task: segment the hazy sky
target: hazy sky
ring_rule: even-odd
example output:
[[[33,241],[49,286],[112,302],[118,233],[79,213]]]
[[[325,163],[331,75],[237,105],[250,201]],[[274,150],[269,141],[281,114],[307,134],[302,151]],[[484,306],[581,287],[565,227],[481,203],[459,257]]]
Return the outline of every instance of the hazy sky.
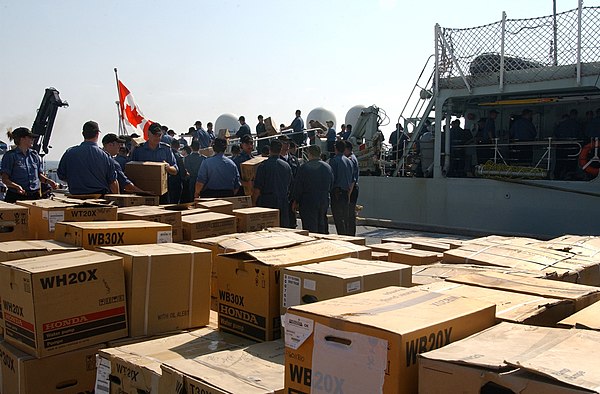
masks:
[[[187,131],[195,120],[212,121],[225,112],[245,116],[253,131],[258,113],[275,118],[277,123],[290,123],[297,108],[305,115],[316,106],[334,111],[339,125],[351,106],[375,104],[387,111],[392,123],[383,130],[390,132],[415,81],[429,55],[434,52],[433,33],[435,22],[444,27],[470,27],[499,21],[504,10],[510,18],[525,18],[552,14],[552,0],[454,1],[339,0],[170,1],[56,0],[0,0],[0,51],[2,58],[0,69],[0,138],[4,140],[7,127],[31,126],[46,87],[54,86],[71,106],[59,109],[51,142],[53,147],[47,159],[58,160],[66,148],[81,142],[81,124],[90,119],[98,121],[104,133],[117,131],[116,88],[113,68],[118,67],[120,78],[132,92],[146,117],[167,125],[178,133]],[[577,0],[558,0],[558,12],[576,8]],[[600,6],[600,0],[587,0],[585,6]]]

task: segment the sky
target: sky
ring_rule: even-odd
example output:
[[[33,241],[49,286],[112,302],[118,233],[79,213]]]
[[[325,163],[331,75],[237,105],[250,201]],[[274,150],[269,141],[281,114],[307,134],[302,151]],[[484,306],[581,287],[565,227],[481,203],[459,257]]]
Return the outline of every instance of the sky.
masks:
[[[338,124],[343,123],[347,110],[356,105],[376,105],[384,110],[392,121],[382,128],[386,135],[391,132],[403,106],[427,59],[434,51],[434,24],[454,28],[472,27],[499,21],[504,10],[510,18],[527,18],[552,14],[552,0],[504,0],[500,2],[467,1],[327,0],[218,0],[145,1],[109,0],[0,0],[0,139],[5,140],[6,128],[31,127],[46,87],[55,87],[70,106],[58,110],[47,159],[58,160],[66,148],[82,141],[81,126],[88,120],[97,120],[103,133],[118,132],[117,95],[114,68],[118,68],[119,78],[132,92],[138,105],[146,117],[183,134],[197,119],[207,123],[226,113],[244,115],[253,130],[258,114],[273,117],[277,124],[292,122],[296,109],[301,109],[304,115],[320,106],[334,113]],[[559,12],[577,8],[577,0],[557,0]],[[600,0],[587,0],[584,6],[599,6]]]

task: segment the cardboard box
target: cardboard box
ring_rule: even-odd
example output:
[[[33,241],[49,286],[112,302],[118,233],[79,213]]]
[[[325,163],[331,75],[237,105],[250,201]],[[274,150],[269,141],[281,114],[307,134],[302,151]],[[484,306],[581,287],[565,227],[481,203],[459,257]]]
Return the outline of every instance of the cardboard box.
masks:
[[[279,248],[295,245],[313,240],[313,238],[299,235],[295,233],[260,231],[258,232],[229,234],[220,236],[195,240],[192,240],[192,245],[211,250],[214,263],[219,254],[236,252],[264,250]],[[211,276],[211,297],[218,297],[218,290],[216,264],[213,264]]]
[[[123,257],[127,295],[127,303],[129,327],[129,336],[133,337],[153,335],[208,325],[210,312],[210,279],[212,262],[211,251],[193,246],[171,243],[158,244],[105,247],[101,250]]]
[[[91,393],[94,389],[96,374],[96,353],[101,346],[99,345],[39,359],[19,350],[6,342],[0,340],[0,355],[3,361],[0,374],[0,393],[27,394],[52,393],[70,394]]]
[[[480,333],[437,350],[419,355],[419,393],[433,394],[458,392],[468,394],[477,394],[485,392],[520,393],[526,394],[543,393],[571,394],[596,392],[600,386],[600,362],[597,355],[600,350],[600,333],[584,330],[569,330],[539,327],[506,323],[502,323]]]
[[[82,250],[66,253],[0,263],[0,292],[6,331],[5,340],[16,347],[37,357],[44,357],[67,352],[122,337],[127,336],[127,327],[123,265],[123,258],[93,251]]]
[[[298,266],[286,267],[282,268],[283,282],[281,294],[281,315],[285,314],[288,307],[306,304],[372,290],[390,286],[410,287],[412,283],[411,279],[412,271],[411,266],[380,261],[364,260],[352,258],[328,261]]]
[[[284,394],[284,345],[282,341],[273,341],[251,345],[245,348],[227,350],[200,356],[194,359],[178,359],[162,365],[162,375],[160,389],[160,393],[177,393],[178,388],[184,387],[184,392],[191,393],[200,393],[227,394],[231,393],[248,394]]]
[[[386,261],[387,262],[389,258],[387,252],[382,252],[372,251],[371,255],[371,260],[384,261]]]
[[[417,357],[419,353],[439,348],[495,325],[495,305],[483,301],[453,296],[411,288],[389,287],[372,291],[290,308],[285,316],[286,372],[286,389],[290,392],[310,392],[312,383],[313,387],[318,386],[317,377],[321,377],[320,382],[321,387],[327,379],[338,391],[397,393],[416,393],[418,383],[418,372]]]
[[[182,216],[180,211],[165,210],[157,206],[136,206],[132,207],[118,208],[118,220],[144,220],[167,224],[171,225],[173,242],[179,242],[183,241]]]
[[[266,130],[268,136],[273,136],[278,134],[279,132],[279,125],[270,117],[268,117],[264,119],[265,126],[265,130]]]
[[[309,236],[309,231],[304,229],[296,228],[275,227],[270,227],[265,230],[272,232],[290,232],[295,233],[300,235]],[[341,237],[345,237],[347,236],[343,236]],[[340,239],[343,240],[345,239]]]
[[[105,246],[128,245],[160,243],[172,242],[172,228],[170,225],[142,220],[129,220],[125,221],[88,222],[72,223],[61,222],[56,225],[55,240],[89,249]]]
[[[526,239],[490,241],[488,236],[485,240],[476,240],[466,243],[462,247],[444,252],[443,262],[448,263],[487,265],[501,266],[515,269],[540,271],[550,276],[555,276],[561,280],[595,286],[600,285],[600,272],[598,260],[590,257],[574,254],[564,250],[557,250],[541,247],[535,244],[531,244],[531,240]],[[533,240],[538,244],[538,240]]]
[[[509,273],[513,275],[540,278],[546,277],[545,273],[538,271],[533,271],[491,266],[486,266],[466,264],[449,264],[437,263],[435,264],[420,266],[413,266],[413,284],[425,284],[437,282],[444,279],[465,274],[485,272],[500,272]]]
[[[481,287],[448,282],[438,282],[425,285],[419,285],[418,288],[460,297],[472,298],[489,302],[496,305],[496,316],[499,322],[503,321],[541,326],[554,327],[561,320],[570,315],[573,311],[573,305],[567,300],[558,299]]]
[[[233,197],[222,197],[217,199],[221,200],[228,201],[233,204],[233,210],[238,209],[249,208],[253,206],[252,203],[251,196],[237,196]],[[217,198],[200,198],[195,201],[199,202],[215,200]]]
[[[577,312],[567,317],[558,323],[558,327],[575,328],[580,328],[589,329],[593,330],[600,331],[600,302],[596,302],[589,306],[584,308]]]
[[[126,176],[138,187],[142,190],[152,193],[157,196],[160,196],[164,194],[168,191],[168,182],[167,171],[164,163],[160,162],[147,162],[131,161],[126,163],[124,170]]]
[[[381,242],[384,243],[392,242],[399,243],[405,243],[416,244],[415,249],[425,250],[429,250],[438,252],[442,252],[448,249],[446,248],[454,249],[460,247],[469,242],[469,240],[460,239],[448,237],[435,237],[413,236],[403,236],[397,237],[383,238]]]
[[[112,348],[103,349],[99,351],[99,373],[101,368],[105,373],[99,380],[104,386],[110,386],[111,393],[136,393],[163,394],[159,387],[162,374],[161,369],[161,364],[167,364],[179,359],[194,358],[202,355],[239,347],[245,347],[251,345],[251,341],[231,335],[219,332],[209,328],[203,328],[197,330],[143,342]]]
[[[27,209],[14,204],[7,203],[0,200],[0,242],[7,241],[27,239],[28,237],[28,227],[30,223],[28,210]]]
[[[159,206],[159,196],[146,196],[131,194],[107,194],[103,196],[105,200],[115,203],[119,207],[125,207],[145,205],[148,206]]]
[[[253,208],[234,209],[233,212],[237,219],[237,232],[245,232],[258,231],[270,227],[277,227],[280,225],[279,216],[279,210],[275,209],[258,207],[251,207]]]
[[[218,278],[219,314],[219,329],[260,341],[267,341],[281,338],[280,310],[281,278],[281,268],[291,266],[350,257],[370,259],[370,248],[339,241],[320,240],[284,248],[260,251],[250,251],[219,255],[216,260],[216,269]]]
[[[600,288],[572,283],[550,280],[517,276],[502,273],[492,272],[486,272],[482,273],[472,274],[451,277],[446,280],[453,282],[508,291],[566,300],[570,303],[572,308],[571,313],[574,313],[591,304],[600,300]]]
[[[190,241],[191,240],[212,237],[236,232],[236,218],[235,216],[218,213],[209,212],[192,215],[187,215],[182,218],[183,236],[184,240]]]
[[[441,261],[443,257],[442,253],[421,250],[415,249],[405,249],[403,250],[390,250],[388,254],[389,261],[392,262],[405,264],[413,266],[416,265],[424,265],[436,263]]]
[[[372,250],[373,251],[377,252],[388,253],[393,250],[402,250],[409,249],[413,246],[411,244],[407,244],[393,243],[389,242],[391,243],[376,244],[372,244],[368,245]]]
[[[24,201],[19,201],[18,204],[25,207],[29,210],[30,221],[29,226],[29,238],[42,240],[54,238],[56,224],[60,222],[79,222],[104,221],[117,220],[117,207],[105,204],[71,199],[59,201],[48,199],[40,199],[42,200]]]
[[[353,243],[357,245],[366,245],[366,237],[331,234],[309,233],[308,235],[316,239],[336,240],[348,242]],[[371,245],[368,246],[371,247]]]
[[[0,262],[22,259],[40,256],[62,253],[78,250],[81,248],[52,240],[28,240],[26,241],[9,241],[0,243]]]
[[[214,151],[213,147],[208,147],[199,150],[199,154],[207,157],[211,157],[214,156]]]
[[[256,174],[256,170],[261,163],[268,159],[267,157],[257,156],[246,161],[241,164],[241,171],[240,176],[242,181],[254,181]]]
[[[226,350],[197,357],[193,359],[184,359],[174,360],[162,365],[162,373],[160,393],[178,393],[177,388],[184,387],[185,393],[244,394],[284,394],[284,376],[285,368],[283,364],[285,348],[282,341],[272,341],[254,344],[241,349]]]
[[[209,201],[202,201],[197,203],[196,206],[198,208],[203,208],[208,210],[208,211],[226,214],[231,216],[233,213],[233,203],[225,200],[211,200]]]

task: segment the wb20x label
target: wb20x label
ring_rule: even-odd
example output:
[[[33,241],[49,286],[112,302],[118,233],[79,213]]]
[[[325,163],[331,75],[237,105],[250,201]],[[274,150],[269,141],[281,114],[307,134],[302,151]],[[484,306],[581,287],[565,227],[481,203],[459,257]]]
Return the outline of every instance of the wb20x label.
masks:
[[[313,371],[311,390],[313,391],[337,394],[344,394],[343,387],[344,381],[345,379],[334,376],[327,374],[322,373],[318,371]]]

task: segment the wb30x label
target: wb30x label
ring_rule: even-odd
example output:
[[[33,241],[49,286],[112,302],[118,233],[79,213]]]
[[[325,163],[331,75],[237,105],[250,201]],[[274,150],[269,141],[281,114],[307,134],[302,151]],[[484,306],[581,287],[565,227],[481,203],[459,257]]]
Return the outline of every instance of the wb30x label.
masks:
[[[115,232],[111,233],[107,232],[108,233],[92,233],[88,234],[88,245],[117,245],[124,244],[124,232]]]

